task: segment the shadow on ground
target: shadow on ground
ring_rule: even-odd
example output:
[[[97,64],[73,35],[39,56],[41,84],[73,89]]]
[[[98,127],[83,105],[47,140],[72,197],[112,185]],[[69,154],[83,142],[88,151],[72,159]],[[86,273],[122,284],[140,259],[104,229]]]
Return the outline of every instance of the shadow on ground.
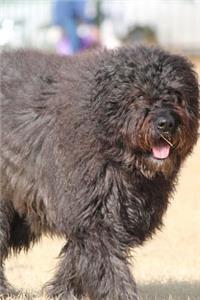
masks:
[[[142,298],[142,300],[200,300],[200,282],[196,281],[198,282],[171,282],[163,283],[163,284],[158,282],[138,285],[138,289],[140,294]]]

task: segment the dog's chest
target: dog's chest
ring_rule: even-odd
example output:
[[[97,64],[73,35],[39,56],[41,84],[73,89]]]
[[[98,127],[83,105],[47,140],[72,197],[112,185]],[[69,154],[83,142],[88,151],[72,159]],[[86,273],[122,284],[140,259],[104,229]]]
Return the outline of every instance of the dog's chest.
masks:
[[[161,227],[162,223],[162,217],[167,208],[170,186],[160,180],[151,181],[143,178],[135,179],[137,180],[125,181],[115,189],[115,194],[111,196],[107,204],[109,213],[110,224],[114,227],[115,232],[120,240],[124,244],[131,245],[140,244],[153,234],[156,229]]]

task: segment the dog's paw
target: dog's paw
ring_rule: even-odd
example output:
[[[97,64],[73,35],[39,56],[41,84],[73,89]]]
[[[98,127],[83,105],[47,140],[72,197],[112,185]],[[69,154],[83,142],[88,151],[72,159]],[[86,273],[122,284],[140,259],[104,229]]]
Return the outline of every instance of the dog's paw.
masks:
[[[78,299],[74,294],[72,291],[62,291],[60,288],[52,286],[49,286],[46,290],[42,292],[44,292],[48,299],[61,300],[81,300],[80,298]]]

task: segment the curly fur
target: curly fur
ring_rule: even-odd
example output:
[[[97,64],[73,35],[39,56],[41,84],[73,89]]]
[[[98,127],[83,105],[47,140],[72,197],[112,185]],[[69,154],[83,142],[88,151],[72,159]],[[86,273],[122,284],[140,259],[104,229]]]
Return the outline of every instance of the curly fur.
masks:
[[[129,248],[143,244],[162,224],[162,217],[167,208],[169,199],[174,190],[178,172],[182,163],[191,152],[197,140],[199,113],[198,99],[199,93],[196,75],[190,63],[183,57],[170,54],[158,48],[142,47],[125,47],[112,51],[105,50],[88,52],[74,57],[64,57],[25,50],[3,52],[0,57],[1,91],[1,184],[0,213],[0,294],[6,296],[13,292],[4,275],[3,262],[11,251],[18,252],[22,249],[28,250],[33,243],[39,240],[42,234],[58,235],[66,238],[66,244],[61,253],[60,262],[55,278],[48,284],[47,291],[49,297],[59,297],[66,300],[78,300],[88,297],[92,300],[138,300],[135,282],[128,268]],[[160,116],[167,113],[172,116],[175,124],[174,129],[167,137],[174,145],[167,159],[160,160],[152,157],[152,146],[163,143],[155,124]]]

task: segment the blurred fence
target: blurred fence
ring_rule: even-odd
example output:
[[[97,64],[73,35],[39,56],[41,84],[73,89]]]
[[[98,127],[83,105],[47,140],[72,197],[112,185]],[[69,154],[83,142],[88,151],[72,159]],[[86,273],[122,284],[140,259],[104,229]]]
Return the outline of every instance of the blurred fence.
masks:
[[[123,38],[132,28],[139,26],[147,26],[155,32],[156,38],[159,44],[168,48],[177,48],[194,53],[200,54],[200,0],[100,0],[89,0],[88,3],[94,5],[99,5],[103,18],[102,20],[109,19],[114,29],[114,32],[119,39]],[[54,40],[54,32],[49,30],[51,25],[52,7],[52,0],[0,0],[0,46],[10,45],[15,47],[22,46],[30,46],[46,48],[51,48]],[[107,30],[103,25],[101,30]],[[101,43],[106,44],[103,38]],[[137,39],[135,36],[133,39]]]
[[[159,43],[168,47],[176,47],[199,51],[200,49],[200,0],[195,1],[189,0],[138,0],[125,0],[120,3],[117,1],[105,1],[107,4],[111,2],[110,7],[112,11],[112,5],[119,5],[119,17],[120,17],[120,13],[124,18],[123,22],[120,18],[118,19],[119,26],[123,26],[120,24],[126,24],[125,27],[129,27],[135,24],[148,25],[155,29]]]

